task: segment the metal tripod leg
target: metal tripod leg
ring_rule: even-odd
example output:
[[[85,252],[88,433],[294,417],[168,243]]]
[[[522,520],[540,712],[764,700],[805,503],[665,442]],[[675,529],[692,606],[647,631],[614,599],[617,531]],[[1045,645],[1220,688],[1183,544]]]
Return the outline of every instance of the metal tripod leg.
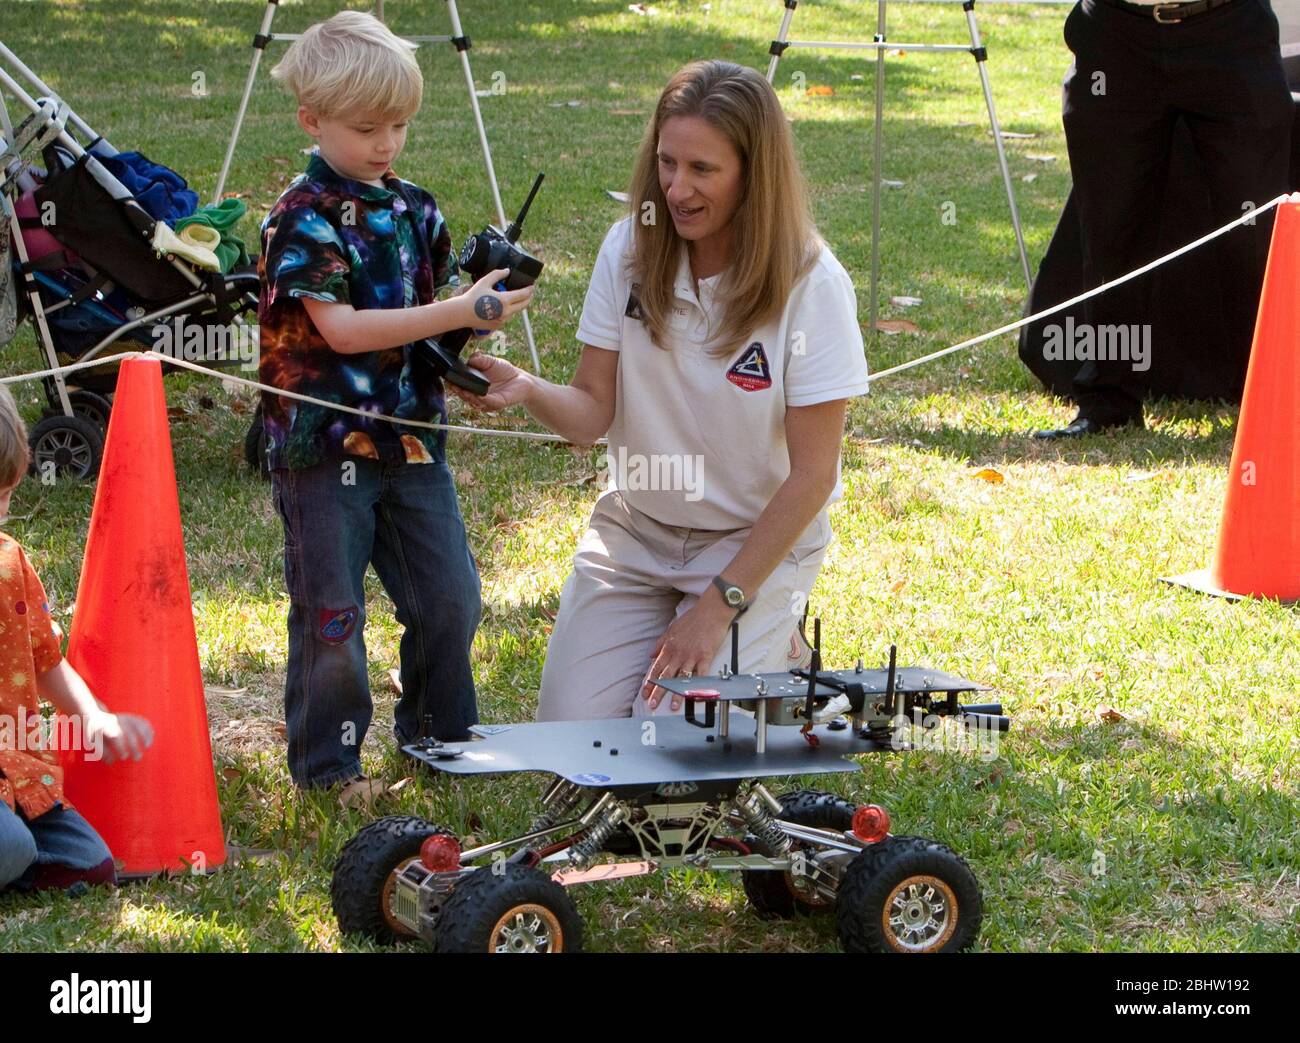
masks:
[[[239,135],[247,110],[262,55],[270,36],[270,31],[279,0],[269,0],[262,22],[253,44],[254,50],[253,57],[247,77],[233,130],[218,177],[212,199],[213,206],[220,203],[225,184],[232,162]]]
[[[453,31],[453,40],[456,44],[466,81],[476,129],[478,134],[492,192],[493,200],[500,227],[503,231],[509,226],[500,194],[490,148],[484,126],[473,77],[468,58],[468,44],[461,27],[456,0],[447,0]],[[526,338],[535,372],[540,374],[540,362],[529,317],[526,309],[522,314]]]
[[[976,60],[994,139],[1021,263],[1027,287],[1032,287],[1032,277],[1001,131],[994,104],[989,77],[986,66],[986,54],[982,44],[974,12],[975,0],[965,0],[963,6],[970,34],[973,52]]]
[[[785,9],[778,36],[773,42],[770,49],[770,59],[766,77],[769,83],[774,84],[774,79],[779,59],[784,50],[788,37],[788,31],[798,0],[784,0]]]
[[[875,50],[876,67],[875,86],[875,113],[873,159],[873,186],[872,247],[869,298],[869,331],[873,336],[877,331],[878,301],[878,285],[879,281],[882,190],[884,81],[885,71],[885,48],[881,46]],[[873,41],[882,46],[886,40],[886,0],[878,0],[877,30]]]

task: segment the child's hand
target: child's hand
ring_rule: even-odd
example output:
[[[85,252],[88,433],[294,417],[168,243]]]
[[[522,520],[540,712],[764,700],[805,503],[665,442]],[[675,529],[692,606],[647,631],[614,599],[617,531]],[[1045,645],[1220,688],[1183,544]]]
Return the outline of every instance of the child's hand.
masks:
[[[445,386],[473,408],[488,411],[498,411],[525,401],[531,389],[530,375],[504,359],[476,351],[467,361],[467,365],[481,373],[491,386],[489,392],[484,396],[476,395],[448,382]]]
[[[495,286],[509,274],[509,269],[502,268],[488,273],[472,285],[467,297],[467,303],[472,310],[472,318],[465,324],[477,330],[495,331],[503,326],[511,318],[526,307],[532,298],[535,287],[531,286],[511,291],[496,290]]]
[[[108,764],[129,758],[139,762],[144,752],[153,742],[154,732],[148,719],[132,714],[115,714],[101,710],[85,716],[84,723],[86,746],[90,748],[101,748],[104,762]]]

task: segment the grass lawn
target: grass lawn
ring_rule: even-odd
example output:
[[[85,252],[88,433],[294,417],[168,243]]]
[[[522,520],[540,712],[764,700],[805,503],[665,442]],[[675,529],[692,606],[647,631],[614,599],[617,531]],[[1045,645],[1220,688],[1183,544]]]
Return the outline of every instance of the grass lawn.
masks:
[[[1300,889],[1297,615],[1279,604],[1208,599],[1157,581],[1209,563],[1233,435],[1236,410],[1200,404],[1156,403],[1148,431],[1061,447],[1031,443],[1025,433],[1071,414],[1037,387],[1007,337],[882,382],[852,407],[844,444],[845,497],[832,514],[837,537],[813,594],[830,664],[880,661],[893,641],[901,656],[993,685],[1015,723],[993,760],[941,751],[864,758],[860,775],[835,777],[828,788],[887,806],[899,832],[935,837],[964,854],[981,880],[987,905],[981,944],[987,950],[1298,950]],[[366,771],[396,786],[368,808],[342,808],[335,796],[297,794],[285,770],[281,696],[286,653],[280,529],[265,486],[242,465],[241,442],[253,399],[196,374],[168,380],[173,439],[221,806],[229,844],[274,853],[207,876],[155,881],[74,900],[0,897],[0,949],[354,950],[339,934],[328,904],[330,866],[344,841],[379,813],[419,814],[468,835],[496,839],[527,824],[540,783],[534,778],[439,784],[409,771],[389,737],[399,627],[374,577],[368,642],[377,721],[363,749]],[[636,15],[624,0],[463,0],[478,86],[504,73],[505,93],[481,100],[507,208],[517,206],[537,169],[548,175],[529,220],[528,242],[548,263],[532,313],[546,374],[565,380],[578,360],[574,331],[598,243],[620,210],[604,190],[624,188],[634,148],[662,83],[684,61],[713,55],[762,67],[782,9],[778,0],[655,0],[656,15]],[[999,325],[1020,313],[1025,293],[974,66],[967,56],[909,53],[889,62],[884,176],[904,183],[886,192],[881,296],[917,295],[921,306],[881,314],[915,321],[921,332],[868,339],[871,368],[880,369]],[[4,41],[111,140],[180,170],[208,200],[227,143],[263,4],[169,0],[0,2]],[[486,601],[474,655],[483,721],[531,718],[551,621],[573,549],[597,494],[598,451],[455,435],[449,447]],[[870,128],[874,66],[859,53],[789,51],[778,83],[800,146],[822,231],[854,279],[865,325],[870,251]],[[1007,141],[1032,263],[1041,258],[1069,186],[1059,109],[1066,7],[991,4],[979,9],[1003,128],[1032,135]],[[577,893],[592,950],[835,950],[834,930],[821,922],[763,923],[749,909],[737,879],[684,871]],[[428,86],[398,171],[436,194],[458,243],[492,214],[459,64],[447,44],[420,51]],[[90,486],[25,484],[6,528],[27,547],[68,625],[93,496]],[[227,188],[249,203],[246,239],[305,157],[291,102],[269,79],[265,62]],[[807,0],[795,15],[796,38],[870,39],[875,7],[855,0]],[[960,43],[965,21],[956,4],[894,4],[891,38]],[[405,34],[449,32],[442,5],[390,2],[389,22]],[[338,8],[338,2],[282,3],[275,30],[294,33]],[[5,375],[37,368],[35,341],[25,329],[0,362]],[[30,422],[40,415],[35,386],[18,392]],[[528,360],[520,326],[510,330],[510,357]],[[203,72],[208,95],[193,97],[194,73]],[[975,477],[985,467],[1004,475],[999,485]],[[956,225],[941,222],[944,203],[956,205]]]

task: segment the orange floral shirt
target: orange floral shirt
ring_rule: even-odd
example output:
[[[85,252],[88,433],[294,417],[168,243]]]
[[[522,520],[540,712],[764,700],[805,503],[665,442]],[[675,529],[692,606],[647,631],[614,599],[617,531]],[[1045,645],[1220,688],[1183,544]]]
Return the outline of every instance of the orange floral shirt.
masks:
[[[52,618],[43,586],[21,546],[6,534],[0,531],[0,800],[30,821],[53,809],[57,803],[69,808],[62,791],[63,773],[54,750],[44,749],[36,677],[58,665],[62,659],[59,628]]]

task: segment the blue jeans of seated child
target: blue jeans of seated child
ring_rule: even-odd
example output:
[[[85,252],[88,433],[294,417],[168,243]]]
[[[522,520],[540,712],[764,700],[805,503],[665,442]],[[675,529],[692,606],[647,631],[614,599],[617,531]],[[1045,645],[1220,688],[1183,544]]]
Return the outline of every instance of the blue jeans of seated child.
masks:
[[[366,568],[372,563],[404,630],[399,646],[403,693],[395,709],[394,733],[401,744],[428,734],[446,741],[463,740],[478,719],[470,649],[481,615],[480,582],[457,501],[453,479],[443,457],[427,464],[389,463],[350,456],[302,469],[276,469],[272,475],[275,504],[285,530],[284,571],[290,598],[285,706],[290,774],[300,787],[326,786],[360,773],[359,750],[372,716],[364,636]]]
[[[92,869],[111,857],[111,853],[99,835],[81,815],[60,805],[30,822],[13,811],[4,803],[0,801],[0,891],[12,885],[21,890],[40,865],[56,864],[79,870]]]

